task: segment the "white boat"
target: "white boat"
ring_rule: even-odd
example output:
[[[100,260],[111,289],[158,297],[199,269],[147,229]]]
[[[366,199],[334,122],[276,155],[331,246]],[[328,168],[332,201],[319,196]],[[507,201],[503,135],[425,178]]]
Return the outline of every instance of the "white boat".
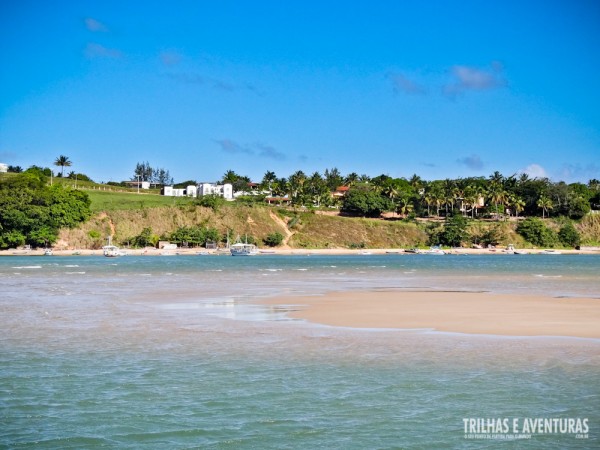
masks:
[[[504,251],[505,253],[510,254],[521,255],[528,254],[526,251],[520,250],[515,249],[513,244],[508,244],[507,248]]]
[[[252,244],[244,243],[237,243],[230,246],[230,252],[232,256],[253,256],[259,253],[256,245]]]
[[[419,254],[438,255],[444,255],[447,253],[438,246],[434,246],[427,250],[419,250],[418,252]]]
[[[555,250],[547,249],[539,252],[539,254],[548,255],[558,255],[562,254],[562,252]]]
[[[122,256],[123,254],[120,249],[116,246],[112,245],[108,245],[103,247],[102,246],[103,251],[103,255],[106,257],[115,257]]]

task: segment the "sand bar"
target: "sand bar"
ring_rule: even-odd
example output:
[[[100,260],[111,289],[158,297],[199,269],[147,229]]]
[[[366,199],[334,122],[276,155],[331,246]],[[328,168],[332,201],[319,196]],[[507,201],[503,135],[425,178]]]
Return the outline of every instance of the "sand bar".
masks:
[[[430,329],[438,331],[478,334],[518,336],[562,336],[588,338],[600,338],[600,299],[590,298],[554,298],[550,297],[464,292],[414,291],[361,291],[357,292],[338,292],[316,297],[302,297],[271,299],[265,303],[276,305],[294,305],[289,316],[331,326],[364,328]]]

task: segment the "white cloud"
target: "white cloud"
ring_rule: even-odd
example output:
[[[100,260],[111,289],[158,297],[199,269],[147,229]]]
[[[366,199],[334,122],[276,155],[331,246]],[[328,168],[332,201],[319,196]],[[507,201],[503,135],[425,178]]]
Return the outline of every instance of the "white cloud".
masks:
[[[425,87],[408,78],[404,75],[400,73],[388,73],[387,78],[391,80],[394,92],[398,93],[401,92],[407,94],[413,94],[421,95],[426,94],[427,91]]]
[[[545,169],[541,166],[537,164],[534,163],[529,165],[525,168],[519,171],[519,173],[523,173],[528,175],[529,177],[534,178],[545,178],[549,177]]]
[[[92,18],[85,18],[84,21],[86,27],[89,31],[96,32],[108,32],[109,30],[104,24],[97,20]]]
[[[475,67],[460,65],[456,65],[452,67],[451,72],[454,80],[448,83],[443,86],[443,93],[447,96],[453,97],[467,91],[481,91],[499,88],[505,86],[506,83],[502,76],[503,67],[498,63],[493,63],[489,69],[480,69]]]
[[[123,54],[120,50],[108,48],[100,44],[94,43],[88,43],[85,49],[85,55],[89,58],[106,58],[119,59],[123,57]]]

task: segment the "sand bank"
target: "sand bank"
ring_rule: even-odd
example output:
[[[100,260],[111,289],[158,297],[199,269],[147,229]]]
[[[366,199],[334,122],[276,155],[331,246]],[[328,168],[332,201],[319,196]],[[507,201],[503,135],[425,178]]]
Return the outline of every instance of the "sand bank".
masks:
[[[360,328],[432,329],[437,331],[510,336],[561,336],[591,338],[600,338],[600,299],[586,298],[560,298],[465,292],[407,291],[340,292],[318,297],[302,297],[268,300],[266,304],[285,305],[295,305],[289,316],[327,325]]]

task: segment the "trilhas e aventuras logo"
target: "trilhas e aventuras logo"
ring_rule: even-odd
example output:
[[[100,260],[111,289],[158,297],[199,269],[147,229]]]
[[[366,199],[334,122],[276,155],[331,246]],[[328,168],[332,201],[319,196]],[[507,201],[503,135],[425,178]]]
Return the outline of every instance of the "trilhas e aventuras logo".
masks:
[[[578,439],[587,439],[589,434],[589,422],[588,418],[463,418],[464,434],[465,439],[529,439],[533,436],[540,435],[570,435]]]

